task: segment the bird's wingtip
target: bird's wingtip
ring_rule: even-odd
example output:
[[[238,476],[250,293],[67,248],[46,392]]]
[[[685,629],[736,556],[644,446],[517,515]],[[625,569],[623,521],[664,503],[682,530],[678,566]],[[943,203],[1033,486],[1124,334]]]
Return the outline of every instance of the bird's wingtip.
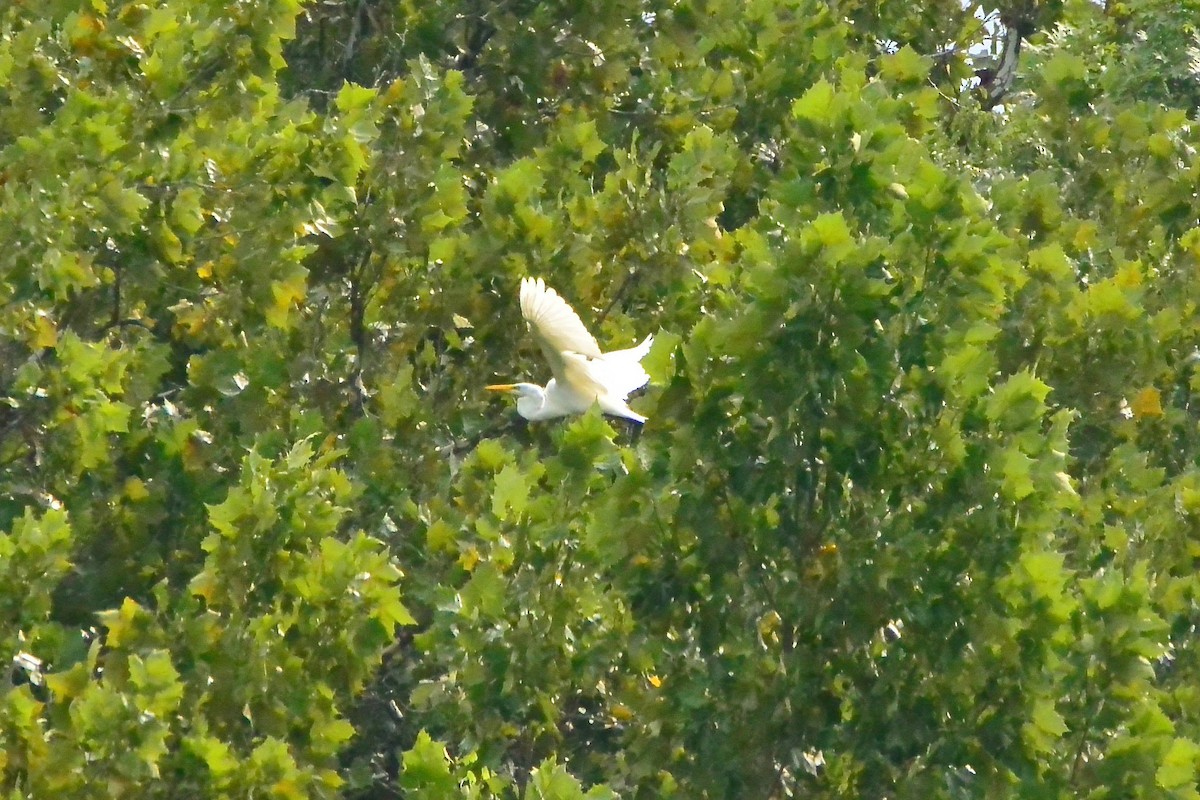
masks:
[[[549,288],[541,277],[525,276],[521,281],[519,294],[521,302],[522,310],[525,311],[530,307],[530,304],[537,303],[540,297],[549,294],[555,294],[553,289]]]

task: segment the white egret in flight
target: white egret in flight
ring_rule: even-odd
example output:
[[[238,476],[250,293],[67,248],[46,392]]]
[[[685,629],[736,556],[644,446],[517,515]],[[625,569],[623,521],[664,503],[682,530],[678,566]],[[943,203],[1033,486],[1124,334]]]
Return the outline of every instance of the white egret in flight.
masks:
[[[648,382],[649,376],[640,364],[652,345],[653,334],[634,348],[603,353],[574,310],[540,278],[523,278],[520,291],[521,310],[539,346],[549,363],[553,376],[544,388],[530,383],[503,384],[487,386],[487,390],[517,394],[517,412],[527,420],[535,421],[582,413],[596,403],[604,413],[644,423],[647,419],[626,405],[628,395]]]

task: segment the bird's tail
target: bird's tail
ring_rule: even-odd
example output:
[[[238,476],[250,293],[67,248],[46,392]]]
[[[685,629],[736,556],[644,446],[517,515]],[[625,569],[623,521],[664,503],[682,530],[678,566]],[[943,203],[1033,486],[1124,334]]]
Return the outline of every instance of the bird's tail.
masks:
[[[626,403],[622,401],[613,401],[612,399],[600,398],[599,403],[600,407],[603,412],[610,415],[620,417],[644,424],[648,418],[630,409]]]

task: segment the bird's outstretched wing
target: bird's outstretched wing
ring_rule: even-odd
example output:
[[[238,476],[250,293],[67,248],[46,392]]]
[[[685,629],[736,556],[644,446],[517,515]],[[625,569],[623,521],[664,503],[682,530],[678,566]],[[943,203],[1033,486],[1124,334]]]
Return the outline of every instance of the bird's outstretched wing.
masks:
[[[599,358],[602,354],[597,343],[573,309],[551,288],[547,287],[541,278],[524,278],[521,283],[520,298],[521,309],[540,348],[548,360],[552,373],[559,382],[569,381],[564,353],[574,353],[591,358]]]
[[[632,348],[605,353],[601,359],[589,362],[590,372],[594,381],[604,386],[611,395],[625,399],[632,392],[647,384],[650,376],[641,365],[641,361],[648,353],[653,343],[654,338],[651,334],[640,344]]]

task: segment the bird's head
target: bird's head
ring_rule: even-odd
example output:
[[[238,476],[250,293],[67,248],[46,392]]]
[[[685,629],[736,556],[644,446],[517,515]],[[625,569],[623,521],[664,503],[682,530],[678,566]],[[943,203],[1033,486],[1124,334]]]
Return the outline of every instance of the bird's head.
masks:
[[[529,419],[543,406],[545,399],[545,391],[543,387],[529,383],[491,385],[484,387],[489,391],[517,395],[517,409],[519,414]]]

